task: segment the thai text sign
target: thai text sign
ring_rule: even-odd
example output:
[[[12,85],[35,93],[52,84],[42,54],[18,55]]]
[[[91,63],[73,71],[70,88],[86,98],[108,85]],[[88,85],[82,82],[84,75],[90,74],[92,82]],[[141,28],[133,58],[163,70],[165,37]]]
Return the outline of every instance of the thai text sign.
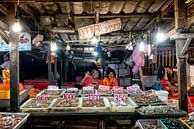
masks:
[[[78,30],[80,40],[81,39],[87,39],[91,38],[95,35],[99,35],[109,33],[115,31],[117,31],[121,29],[121,22],[120,18],[115,19],[111,20],[110,20],[95,24],[94,24],[80,28]]]
[[[18,44],[19,48],[19,51],[31,51],[31,35],[29,35],[29,34],[25,32],[21,32],[20,34],[19,32],[19,46]],[[0,38],[0,51],[10,51],[10,47],[4,40]]]

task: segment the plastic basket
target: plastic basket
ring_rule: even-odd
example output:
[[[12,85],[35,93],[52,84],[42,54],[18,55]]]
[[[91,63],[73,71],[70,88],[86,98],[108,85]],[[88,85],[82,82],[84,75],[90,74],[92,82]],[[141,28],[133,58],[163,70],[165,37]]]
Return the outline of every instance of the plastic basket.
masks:
[[[157,126],[157,129],[165,129],[165,128],[158,119],[148,119],[144,120],[138,120],[136,124],[138,124],[135,126],[137,126],[141,129],[146,129],[146,125],[150,126],[153,125]]]
[[[181,117],[179,120],[186,125],[189,129],[194,129],[186,123],[185,120],[188,120],[188,117]]]
[[[0,99],[9,99],[10,97],[10,90],[0,90]]]

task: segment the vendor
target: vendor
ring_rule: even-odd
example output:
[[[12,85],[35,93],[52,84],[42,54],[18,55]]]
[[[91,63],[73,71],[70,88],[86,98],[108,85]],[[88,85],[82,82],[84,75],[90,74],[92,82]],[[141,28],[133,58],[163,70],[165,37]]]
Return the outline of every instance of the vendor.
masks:
[[[106,74],[106,75],[103,80],[102,83],[103,81],[103,85],[109,86],[111,88],[115,86],[118,86],[118,82],[116,78],[116,74],[114,70],[113,69],[109,69]]]
[[[92,75],[91,77],[89,71],[86,72],[84,78],[81,80],[80,85],[84,86],[88,86],[92,84],[96,85],[98,87],[101,83],[102,85],[102,81],[100,80],[101,78],[101,72],[99,70],[95,69],[96,70],[92,70]]]
[[[4,55],[4,62],[0,65],[0,69],[6,69],[4,68],[10,69],[10,64],[9,57],[9,53],[8,53]]]
[[[164,67],[164,75],[162,79],[160,81],[161,86],[162,84],[162,89],[165,90],[169,91],[170,96],[177,96],[178,94],[177,77],[176,79],[176,77],[172,68],[173,67],[168,66]]]

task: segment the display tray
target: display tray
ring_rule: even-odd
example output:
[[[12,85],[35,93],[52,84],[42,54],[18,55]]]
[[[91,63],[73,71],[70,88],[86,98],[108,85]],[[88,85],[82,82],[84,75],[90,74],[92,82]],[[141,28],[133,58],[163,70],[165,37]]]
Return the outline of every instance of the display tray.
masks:
[[[0,112],[0,129],[19,129],[26,123],[27,119],[28,118],[30,114],[28,113],[10,113]]]
[[[105,112],[110,111],[110,105],[107,98],[102,97],[99,101],[89,101],[87,97],[83,97],[82,96],[81,101],[82,107],[81,105],[82,112]]]
[[[39,94],[36,95],[38,96],[43,95],[47,96],[51,98],[58,98],[62,96],[65,91],[65,89],[51,90],[46,89],[42,90]]]
[[[129,96],[140,96],[145,94],[143,91],[139,89],[140,90],[132,91],[128,90],[127,93]]]
[[[139,127],[139,129],[165,129],[165,128],[161,123],[159,119],[148,119],[144,120],[145,119],[141,120],[138,120],[136,123],[136,127]]]
[[[96,90],[80,90],[79,94],[81,95],[79,96],[86,97],[87,97],[89,93],[90,94],[97,94],[99,92]]]
[[[160,121],[165,128],[168,129],[189,129],[187,126],[178,119],[168,118],[164,119],[160,119]]]
[[[141,106],[154,105],[152,106],[157,105],[167,105],[159,99],[158,98],[157,96],[149,95],[140,95],[138,96],[131,96],[131,99],[139,106]]]
[[[139,114],[145,117],[149,117],[152,116],[150,117],[165,116],[178,116],[176,117],[181,116],[183,116],[187,114],[186,112],[181,110],[174,107],[167,106],[163,105],[165,106],[144,106],[140,108],[136,109]]]
[[[190,129],[194,129],[194,120],[189,120],[189,118],[187,117],[181,117],[180,120],[182,122]]]
[[[54,99],[50,107],[53,112],[64,111],[68,111],[66,112],[71,111],[78,111],[81,107],[81,98],[77,98],[73,99],[69,100],[71,99],[67,99],[57,98],[58,99]]]
[[[53,99],[46,100],[42,101],[39,100],[39,101],[34,98],[30,98],[32,99],[27,100],[25,103],[20,106],[21,111],[24,112],[48,112],[49,110],[49,108],[51,104]]]
[[[123,102],[119,102],[121,103],[115,101],[113,97],[109,97],[108,99],[110,104],[110,110],[113,112],[135,112],[135,108],[138,107],[131,99],[132,98],[127,98],[127,100]]]

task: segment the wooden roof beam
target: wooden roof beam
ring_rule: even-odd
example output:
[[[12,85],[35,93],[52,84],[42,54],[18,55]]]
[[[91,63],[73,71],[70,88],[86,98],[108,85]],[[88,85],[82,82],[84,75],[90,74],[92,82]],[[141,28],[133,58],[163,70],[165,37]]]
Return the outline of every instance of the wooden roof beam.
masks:
[[[1,12],[5,15],[7,15],[7,8],[6,8],[2,5],[0,5],[0,12]]]
[[[113,14],[99,15],[99,18],[126,18],[141,17],[152,17],[157,16],[161,13],[141,13],[143,14],[140,13],[138,14],[117,14],[119,15]],[[79,19],[84,18],[82,19],[89,18],[93,19],[97,18],[93,15],[74,15],[74,19],[75,18]]]
[[[56,2],[56,0],[21,0],[18,2],[22,3],[26,3],[39,2],[43,3],[44,1],[44,3],[49,2]],[[1,0],[0,3],[3,3],[8,2],[6,3],[10,2],[8,3],[14,3],[12,2],[16,3],[19,1],[17,0]],[[92,0],[71,0],[71,2],[86,2],[90,2]],[[151,1],[149,0],[112,0],[115,1],[136,1],[134,2],[139,1]],[[57,0],[57,2],[70,2],[69,0]],[[97,1],[101,2],[102,1],[109,1],[110,3],[110,0],[93,0],[94,2]]]
[[[20,8],[24,11],[27,13],[25,14],[29,14],[31,16],[33,21],[34,21],[36,26],[34,27],[40,28],[40,25],[38,21],[37,22],[38,17],[36,15],[33,10],[32,11],[29,7],[21,5],[20,4]]]
[[[5,33],[5,31],[4,33],[1,29],[0,31],[0,35],[3,40],[5,40],[6,43],[9,43],[9,38]]]
[[[5,23],[0,19],[0,29],[7,30],[8,30],[8,25]]]

